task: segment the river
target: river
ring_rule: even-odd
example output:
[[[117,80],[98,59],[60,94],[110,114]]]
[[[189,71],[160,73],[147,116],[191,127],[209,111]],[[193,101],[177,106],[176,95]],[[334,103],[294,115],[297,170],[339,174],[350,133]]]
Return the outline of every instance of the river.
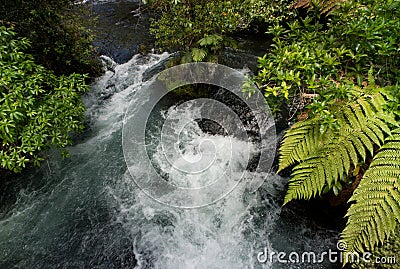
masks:
[[[69,147],[70,158],[62,160],[56,150],[49,150],[47,159],[40,168],[30,168],[5,185],[0,208],[0,269],[17,268],[35,269],[56,268],[135,268],[188,269],[303,268],[339,268],[340,264],[322,263],[283,263],[258,260],[260,252],[296,252],[313,251],[318,254],[335,248],[339,230],[319,224],[292,209],[282,209],[281,205],[287,179],[272,173],[257,173],[239,165],[234,169],[245,175],[237,187],[223,199],[205,207],[190,209],[177,208],[162,204],[147,196],[135,182],[135,173],[127,169],[122,146],[122,133],[125,112],[131,102],[142,98],[140,90],[147,82],[142,80],[147,71],[170,57],[167,53],[149,55],[134,54],[128,62],[117,63],[107,56],[102,56],[108,67],[107,72],[93,84],[90,92],[83,97],[87,110],[87,127],[84,133],[74,138],[76,145]],[[244,154],[237,154],[250,149],[250,154],[257,151],[256,144],[248,146],[248,141],[243,141],[220,134],[210,134],[193,121],[181,139],[189,144],[199,140],[211,140],[218,146],[217,162],[211,166],[206,180],[217,180],[219,176],[218,170],[225,166],[224,159],[231,158],[234,164],[239,163]],[[155,144],[150,158],[165,175],[170,172],[162,157],[155,136],[163,122],[155,120],[148,122],[147,140]],[[164,105],[157,108],[154,113],[160,118],[169,115],[178,119],[193,116],[193,110],[176,106],[172,98]],[[261,185],[256,191],[252,190],[246,178],[258,178]],[[186,155],[194,157],[200,153],[192,147],[186,147]],[[138,157],[137,164],[138,174],[144,160]],[[186,178],[177,175],[175,179],[185,182]]]

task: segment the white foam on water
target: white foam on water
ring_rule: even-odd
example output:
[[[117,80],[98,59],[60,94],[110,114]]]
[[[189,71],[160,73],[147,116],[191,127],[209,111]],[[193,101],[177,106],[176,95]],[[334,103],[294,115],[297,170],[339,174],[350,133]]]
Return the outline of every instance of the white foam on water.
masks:
[[[144,72],[151,67],[169,57],[167,52],[162,54],[135,55],[131,60],[126,63],[118,65],[110,58],[106,56],[102,56],[104,62],[111,66],[113,70],[109,70],[93,84],[91,90],[87,95],[82,98],[87,109],[86,114],[87,118],[91,120],[91,126],[98,131],[97,135],[93,136],[93,140],[98,140],[107,139],[107,137],[111,137],[114,132],[121,130],[124,115],[131,99],[135,93],[145,82],[142,81]],[[104,96],[108,96],[103,102],[99,102],[99,96],[101,100]]]
[[[175,145],[166,143],[177,148],[178,155],[165,156],[170,152],[158,144],[154,152],[150,157],[171,184],[184,188],[199,188],[213,183],[219,180],[233,180],[238,182],[237,187],[221,201],[202,208],[186,210],[163,205],[144,194],[136,185],[132,176],[142,177],[148,174],[142,169],[146,160],[136,159],[134,167],[130,167],[132,177],[127,171],[121,183],[109,188],[109,192],[120,208],[116,221],[124,226],[134,237],[135,247],[135,256],[138,260],[138,269],[151,268],[174,269],[204,269],[227,268],[235,269],[256,268],[269,268],[268,264],[260,265],[256,258],[257,251],[268,242],[268,235],[276,224],[276,219],[280,211],[280,206],[272,200],[268,202],[272,208],[260,226],[254,227],[251,209],[259,203],[261,198],[257,193],[249,193],[248,183],[255,177],[262,181],[267,180],[265,189],[274,194],[286,181],[275,175],[247,172],[246,168],[249,158],[257,152],[257,145],[231,136],[213,135],[202,131],[197,122],[189,119],[199,118],[199,109],[179,106],[160,112],[164,119],[168,118],[173,124],[165,135],[167,140]],[[197,164],[183,171],[176,169],[186,163]],[[173,193],[167,193],[163,195],[173,195]],[[148,134],[154,140],[153,134]],[[253,235],[258,235],[255,241]],[[150,144],[157,144],[159,140]],[[134,98],[140,98],[139,94]],[[195,196],[190,198],[196,200]]]
[[[220,202],[200,209],[186,210],[173,208],[159,204],[138,190],[131,194],[135,196],[134,202],[125,200],[121,204],[121,212],[117,219],[135,238],[136,251],[135,255],[139,260],[138,268],[160,268],[167,269],[172,268],[177,269],[182,268],[204,269],[227,268],[271,268],[269,264],[260,264],[256,258],[257,252],[265,246],[269,246],[271,251],[273,250],[268,241],[268,237],[275,227],[280,210],[279,205],[270,201],[273,209],[263,218],[263,222],[254,226],[251,208],[260,204],[261,197],[255,194],[249,195],[246,189],[246,184],[240,184],[230,195]],[[281,185],[282,181],[279,177],[270,175],[268,179],[272,186]],[[127,173],[124,180],[127,185],[132,184],[132,179]],[[249,174],[243,179],[248,181]],[[262,178],[267,175],[258,175]]]
[[[163,133],[164,137],[164,143],[158,145],[157,150],[153,156],[153,159],[163,172],[169,175],[169,182],[174,185],[184,188],[200,188],[211,184],[225,177],[230,181],[233,176],[239,182],[241,175],[246,168],[250,156],[256,154],[256,149],[255,145],[249,142],[240,140],[232,136],[213,135],[203,132],[196,121],[191,119],[197,119],[201,117],[200,109],[193,108],[191,105],[183,108],[172,107],[164,114],[164,118],[168,118],[174,125],[169,127],[167,133]],[[174,154],[168,155],[172,152],[167,149],[171,146],[175,148]],[[163,148],[166,142],[168,148]]]

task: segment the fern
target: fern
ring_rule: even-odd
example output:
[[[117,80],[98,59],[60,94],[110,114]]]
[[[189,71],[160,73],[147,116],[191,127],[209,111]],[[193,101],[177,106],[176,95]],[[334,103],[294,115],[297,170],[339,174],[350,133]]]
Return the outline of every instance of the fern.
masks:
[[[223,40],[223,37],[219,35],[215,34],[211,34],[213,35],[207,35],[198,41],[199,45],[204,47],[207,46],[216,46],[220,44]]]
[[[284,142],[280,148],[279,170],[277,171],[279,172],[286,168],[291,166],[297,162],[304,160],[309,154],[311,150],[318,141],[320,139],[319,130],[320,119],[316,118],[296,123],[292,126],[291,130],[286,133],[284,137]]]
[[[383,109],[385,100],[381,94],[360,96],[356,101],[332,105],[331,110],[334,114],[340,126],[339,131],[330,129],[323,133],[319,132],[322,119],[318,117],[297,123],[285,134],[280,150],[280,156],[279,171],[294,165],[285,200],[285,204],[294,199],[309,199],[321,194],[325,187],[330,188],[339,181],[344,181],[349,173],[351,168],[366,160],[367,156],[374,156],[374,145],[380,146],[384,141],[385,136],[390,134],[389,124],[396,124],[394,117]]]
[[[280,150],[279,171],[294,166],[285,199],[285,204],[294,199],[309,199],[321,194],[325,188],[331,189],[340,182],[345,182],[352,169],[360,163],[365,163],[367,159],[373,159],[349,202],[352,203],[347,213],[348,221],[341,237],[347,244],[347,252],[373,250],[379,243],[383,244],[394,232],[400,221],[400,128],[392,130],[392,127],[399,126],[392,113],[385,110],[386,98],[380,93],[374,92],[371,88],[365,88],[357,95],[355,100],[347,103],[336,101],[329,106],[329,110],[334,116],[340,126],[339,130],[329,128],[324,132],[319,131],[323,120],[322,116],[315,116],[310,119],[294,124],[290,130],[285,134]]]
[[[396,226],[396,221],[400,223],[400,128],[392,132],[392,136],[387,139],[375,157],[349,202],[354,202],[351,206],[347,213],[348,219],[347,225],[342,234],[342,238],[347,244],[349,252],[355,251],[364,252],[364,245],[369,250],[373,250],[378,243],[381,243],[394,233]]]
[[[207,51],[205,49],[193,48],[191,52],[191,54],[193,61],[198,62],[202,61],[207,55]]]

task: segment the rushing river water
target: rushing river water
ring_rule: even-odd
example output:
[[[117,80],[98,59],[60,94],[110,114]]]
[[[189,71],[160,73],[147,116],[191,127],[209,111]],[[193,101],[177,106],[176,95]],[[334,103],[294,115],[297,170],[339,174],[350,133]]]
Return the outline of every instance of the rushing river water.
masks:
[[[154,268],[177,269],[182,268],[215,269],[276,268],[339,268],[339,266],[327,263],[317,264],[302,263],[288,264],[257,261],[257,254],[263,250],[292,252],[313,251],[317,253],[334,249],[337,232],[316,225],[307,220],[301,220],[293,211],[290,218],[281,216],[281,201],[287,180],[276,175],[246,171],[243,182],[223,200],[206,207],[195,209],[180,209],[160,204],[147,196],[138,188],[124,161],[121,139],[124,114],[129,102],[141,97],[137,92],[143,86],[142,78],[145,71],[169,56],[165,53],[160,55],[134,56],[129,62],[119,65],[106,58],[110,70],[92,86],[92,91],[83,98],[87,107],[88,129],[76,139],[76,144],[69,148],[71,157],[62,161],[57,152],[50,151],[48,160],[41,167],[28,170],[4,187],[0,215],[0,269],[17,268],[35,269],[54,268]],[[231,141],[222,134],[212,135],[202,130],[197,123],[193,122],[182,139],[188,143],[201,139],[213,140],[219,147],[218,162],[206,179],[215,180],[227,154],[231,152],[229,146],[233,143],[235,151],[256,150],[240,140]],[[172,106],[159,108],[160,117],[166,113],[178,118],[189,117],[193,110],[177,109]],[[263,183],[257,191],[250,192],[246,176],[260,178]],[[169,173],[156,147],[151,157],[162,172]],[[185,154],[194,157],[200,153],[189,146]],[[235,154],[229,158],[239,161],[243,154]],[[157,129],[158,122],[149,122],[149,128]],[[139,168],[143,160],[138,159],[136,164]],[[152,132],[148,131],[148,138],[152,140]],[[176,179],[186,182],[177,175]],[[246,168],[236,167],[237,171]]]

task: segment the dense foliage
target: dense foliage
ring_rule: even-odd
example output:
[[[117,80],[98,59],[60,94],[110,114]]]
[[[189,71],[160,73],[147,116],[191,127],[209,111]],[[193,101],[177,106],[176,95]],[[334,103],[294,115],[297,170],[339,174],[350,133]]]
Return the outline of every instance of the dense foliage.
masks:
[[[280,149],[280,169],[293,168],[285,203],[295,199],[308,199],[329,192],[340,193],[343,189],[356,188],[349,202],[351,206],[347,214],[347,225],[342,234],[342,238],[348,245],[347,252],[373,250],[393,235],[400,220],[400,162],[399,111],[400,51],[398,45],[400,41],[400,1],[352,0],[347,1],[337,1],[329,16],[321,18],[321,12],[326,12],[326,1],[312,1],[313,5],[306,16],[289,23],[287,27],[276,23],[268,32],[274,35],[274,43],[271,52],[259,60],[260,72],[255,78],[276,112],[285,104],[292,108],[291,118],[297,117],[298,122],[287,131]]]
[[[198,0],[189,0],[185,1],[173,0],[152,0],[143,2],[148,3],[160,12],[159,18],[153,21],[152,26],[152,31],[155,35],[158,45],[168,49],[181,50],[186,52],[182,58],[182,62],[203,61],[208,61],[217,62],[220,51],[225,47],[235,48],[236,44],[231,34],[250,27],[254,22],[279,22],[292,15],[288,10],[289,5],[294,1],[290,0],[277,0],[269,1],[247,0],[242,1],[238,0],[222,1]]]
[[[348,85],[353,83],[361,86],[367,79],[369,74],[375,76],[376,83],[382,86],[398,84],[400,79],[399,67],[400,61],[398,45],[400,41],[399,1],[347,1],[341,8],[335,11],[328,17],[326,23],[322,24],[318,10],[310,11],[307,17],[290,23],[288,29],[278,24],[270,28],[269,33],[274,35],[273,50],[259,61],[261,70],[257,79],[274,109],[280,109],[275,104],[285,102],[291,103],[298,102],[300,109],[304,107],[308,94],[319,94],[318,102],[314,103],[311,111],[323,111],[324,104],[336,98],[344,98],[348,92]]]
[[[11,171],[18,172],[29,163],[39,164],[42,159],[41,151],[53,145],[62,149],[71,143],[70,132],[80,131],[83,127],[82,123],[84,110],[81,99],[80,94],[87,91],[88,87],[85,83],[85,76],[76,74],[57,76],[42,66],[35,63],[32,55],[25,53],[31,44],[26,38],[18,38],[12,30],[2,26],[0,32],[0,78],[0,166]]]
[[[19,36],[28,38],[31,42],[29,51],[34,57],[36,62],[58,74],[87,73],[92,77],[97,76],[102,72],[100,61],[95,57],[92,42],[94,37],[91,29],[95,21],[94,17],[91,15],[89,6],[74,0],[43,0],[39,1],[13,0],[3,0],[0,12],[0,24],[8,26],[13,26],[14,30]]]

